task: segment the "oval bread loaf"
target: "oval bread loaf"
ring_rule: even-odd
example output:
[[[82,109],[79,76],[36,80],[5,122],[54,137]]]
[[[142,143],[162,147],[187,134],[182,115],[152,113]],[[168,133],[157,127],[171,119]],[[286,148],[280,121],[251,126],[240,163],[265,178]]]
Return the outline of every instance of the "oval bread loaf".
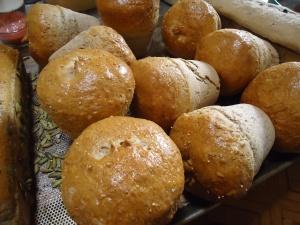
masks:
[[[279,63],[279,59],[277,51],[267,42],[246,31],[234,29],[222,29],[211,33],[206,36],[199,41],[195,58],[208,63],[214,67],[220,76],[221,82],[221,95],[229,96],[237,94],[242,91],[253,78],[261,71],[271,66]]]
[[[135,78],[136,84],[135,96],[133,106],[134,112],[140,117],[152,120],[167,130],[171,127],[177,117],[184,113],[215,103],[218,99],[220,86],[219,82],[219,78],[215,70],[208,64],[194,60],[175,59],[164,57],[147,57],[147,58],[139,60],[133,63],[131,67]]]
[[[284,152],[295,152],[300,153],[300,62],[290,62],[277,65],[263,71],[251,82],[244,92],[241,99],[242,102],[252,104],[260,108],[266,112],[271,119],[275,127],[276,133],[276,137],[275,146],[277,150]]]
[[[271,121],[265,113],[257,107],[246,104],[235,105],[223,107],[219,106],[210,106],[184,114],[177,119],[171,131],[170,136],[180,149],[184,160],[185,169],[187,178],[186,183],[186,188],[193,193],[202,197],[215,199],[234,198],[239,197],[247,192],[263,161],[269,152],[273,145],[275,137],[274,128]]]

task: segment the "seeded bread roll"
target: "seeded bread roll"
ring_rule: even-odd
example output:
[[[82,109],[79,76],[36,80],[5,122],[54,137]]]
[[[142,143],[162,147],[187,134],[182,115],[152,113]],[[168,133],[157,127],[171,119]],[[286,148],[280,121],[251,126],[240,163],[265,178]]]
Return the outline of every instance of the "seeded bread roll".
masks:
[[[167,130],[171,127],[177,117],[184,113],[215,103],[218,98],[220,86],[218,76],[214,69],[208,64],[194,60],[175,59],[164,57],[147,57],[147,58],[139,60],[132,64],[132,68],[136,83],[135,98],[133,106],[134,112],[140,117],[154,121],[162,127]]]
[[[196,47],[198,40],[210,33],[216,30],[221,28],[221,21],[219,16],[211,5],[202,0],[179,0],[175,5],[170,8],[164,16],[162,28],[162,33],[165,45],[170,53],[174,56],[189,59],[194,59],[196,51]]]
[[[56,124],[73,137],[77,136],[89,125],[101,119],[114,115],[126,115],[133,96],[135,83],[131,70],[125,62],[109,53],[101,50],[85,49],[78,49],[51,60],[49,63],[41,72],[37,82],[37,92],[42,108],[47,111]]]
[[[150,46],[151,41],[153,32],[158,21],[159,15],[159,0],[121,0],[123,1],[115,0],[97,0],[97,7],[103,21],[104,25],[106,25],[113,28],[124,37],[127,43],[135,54],[135,56],[139,58],[145,55]]]
[[[29,49],[32,56],[39,64],[43,65],[47,64],[49,56],[69,41],[78,34],[83,31],[87,29],[91,26],[99,24],[98,19],[92,16],[75,12],[65,8],[48,4],[34,4],[30,9],[27,15],[29,45]]]
[[[96,8],[96,4],[95,0],[83,0],[85,1],[79,0],[46,0],[47,3],[55,5],[59,5],[63,7],[68,8],[75,11],[87,11],[85,10]]]
[[[255,105],[265,111],[271,119],[275,127],[276,133],[276,137],[275,146],[277,150],[284,152],[295,152],[300,153],[300,62],[290,62],[274,66],[261,72],[250,84],[243,93],[241,100],[243,102]]]
[[[121,35],[119,35],[116,31],[109,27],[103,26],[93,26],[87,30],[82,32],[75,37],[62,47],[52,54],[49,60],[51,60],[75,49],[87,49],[85,48],[94,49],[99,49],[107,51],[111,53],[115,56],[120,58],[128,64],[132,64],[131,63],[136,60],[135,57],[130,49]]]
[[[23,123],[21,123],[21,118],[23,115],[25,105],[22,96],[22,84],[20,79],[21,77],[18,71],[19,52],[16,50],[4,45],[0,45],[0,131],[0,225],[32,225],[31,211],[32,201],[30,193],[30,183],[28,179],[32,177],[32,172],[29,161],[29,152],[26,143],[27,137],[24,119],[22,119]]]
[[[226,107],[216,106],[210,106],[184,114],[177,119],[171,131],[170,136],[180,149],[183,157],[187,179],[186,180],[186,188],[194,194],[207,198],[220,199],[236,198],[246,193],[249,188],[263,161],[269,152],[274,142],[275,136],[274,128],[271,121],[265,113],[257,107],[246,104],[240,104]]]
[[[221,81],[221,95],[229,96],[237,94],[242,91],[253,78],[261,71],[271,66],[279,63],[278,53],[269,43],[257,37],[246,31],[233,29],[222,29],[211,33],[199,41],[196,54],[196,59],[206,62],[213,66],[219,74]]]
[[[64,203],[69,213],[78,225],[95,224],[118,225],[164,225],[170,222],[177,209],[178,203],[184,187],[184,176],[182,159],[178,148],[162,129],[151,121],[127,117],[110,117],[93,124],[83,131],[81,135],[74,141],[65,158],[62,176],[62,195]]]

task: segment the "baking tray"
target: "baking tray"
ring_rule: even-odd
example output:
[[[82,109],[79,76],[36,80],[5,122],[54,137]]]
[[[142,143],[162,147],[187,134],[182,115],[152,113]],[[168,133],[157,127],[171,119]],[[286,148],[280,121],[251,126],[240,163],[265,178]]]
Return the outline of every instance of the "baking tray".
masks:
[[[184,225],[204,215],[219,206],[222,203],[210,202],[197,198],[186,193],[184,193],[182,204],[171,223],[173,225]],[[300,155],[288,154],[282,154],[272,151],[263,164],[259,173],[256,177],[252,188],[259,184],[270,177],[284,170],[295,163],[300,162]],[[150,50],[148,55],[153,56],[168,56],[161,38],[160,30],[162,19],[161,16],[157,28],[154,33],[152,47]],[[39,71],[37,64],[29,56],[27,48],[23,48],[22,53],[27,73],[31,74],[32,80],[36,79],[36,75]],[[36,178],[39,185],[38,189],[41,188],[45,188],[51,190],[49,186],[50,182],[43,182],[48,179],[44,174],[38,174]],[[239,95],[229,99],[221,99],[218,104],[225,105],[238,103],[239,99]],[[60,222],[57,218],[44,223],[38,223],[38,225],[46,224],[49,225],[63,225],[74,224],[70,222]],[[61,133],[59,129],[53,127],[57,135],[63,138],[67,145],[71,143],[67,136]],[[46,218],[51,217],[51,212],[43,211],[48,208],[42,208],[44,209],[35,216],[37,217]],[[170,6],[168,3],[161,2],[160,14],[163,16]],[[96,10],[91,10],[86,13],[93,15],[97,15]],[[37,106],[35,97],[33,97],[33,107]],[[51,201],[51,193],[58,193],[56,192],[50,191],[48,196]],[[35,120],[35,124],[39,124],[39,121]],[[42,184],[38,182],[43,179]],[[36,150],[39,146],[35,146]],[[51,150],[47,152],[47,153],[51,153]],[[44,194],[41,198],[45,198]],[[60,158],[59,153],[57,158]],[[36,209],[39,211],[39,208]],[[34,90],[34,83],[33,88]]]

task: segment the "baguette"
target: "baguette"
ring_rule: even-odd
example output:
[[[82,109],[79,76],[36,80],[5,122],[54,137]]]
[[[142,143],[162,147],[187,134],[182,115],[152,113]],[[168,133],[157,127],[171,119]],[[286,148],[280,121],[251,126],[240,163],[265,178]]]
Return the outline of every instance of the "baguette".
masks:
[[[0,45],[0,101],[0,225],[31,225],[30,209],[31,201],[28,187],[26,184],[31,175],[31,171],[29,165],[28,152],[25,146],[23,129],[20,116],[21,116],[21,82],[18,76],[17,68],[19,55],[18,51],[4,45]]]
[[[300,53],[300,14],[293,11],[285,7],[280,6],[272,4],[259,0],[227,0],[225,5],[223,0],[207,0],[219,13],[231,19],[237,23],[248,29],[253,32],[258,34],[263,37],[273,42],[281,45],[297,52]]]

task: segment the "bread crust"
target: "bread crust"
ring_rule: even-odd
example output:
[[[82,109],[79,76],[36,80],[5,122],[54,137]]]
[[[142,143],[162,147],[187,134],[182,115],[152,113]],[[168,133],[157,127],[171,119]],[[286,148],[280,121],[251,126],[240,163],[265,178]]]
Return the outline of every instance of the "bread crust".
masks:
[[[18,73],[19,57],[19,52],[16,50],[4,45],[0,45],[0,130],[0,224],[7,225],[31,225],[31,202],[29,190],[25,183],[31,176],[31,170],[29,166],[29,153],[25,142],[21,139],[23,134],[21,133],[25,124],[21,124],[20,117],[23,112],[21,100],[22,98],[22,92],[20,76]],[[22,138],[28,138],[26,136]]]
[[[271,119],[275,127],[276,133],[276,137],[275,146],[277,150],[284,152],[300,152],[300,89],[299,85],[300,81],[300,62],[289,62],[274,66],[261,72],[249,85],[244,92],[240,101],[255,105],[265,111]]]
[[[133,107],[134,112],[140,117],[154,121],[166,130],[170,128],[178,116],[182,114],[207,105],[212,104],[217,100],[219,93],[219,79],[217,74],[214,69],[207,64],[197,61],[178,59],[173,59],[165,57],[147,57],[132,64],[132,68],[136,83],[135,97]]]
[[[253,78],[261,71],[271,66],[279,63],[279,59],[277,51],[268,43],[246,31],[234,29],[223,29],[210,33],[199,41],[195,58],[208,63],[214,67],[218,73],[221,79],[221,94],[226,96],[235,95],[242,91]]]
[[[195,57],[196,49],[197,44],[199,39],[216,30],[221,28],[221,21],[219,16],[213,7],[209,4],[202,0],[180,0],[175,3],[165,14],[163,19],[162,30],[163,39],[166,46],[168,50],[173,56],[188,59],[192,59]]]
[[[49,63],[41,72],[37,84],[37,92],[42,108],[47,111],[56,124],[73,137],[78,136],[82,130],[92,123],[112,115],[126,115],[133,96],[135,84],[131,69],[125,62],[109,53],[101,50],[85,49],[78,49],[52,60]]]
[[[159,15],[159,7],[160,1],[158,0],[111,0],[110,1],[104,0],[97,0],[97,7],[103,21],[104,25],[106,25],[113,28],[124,37],[127,43],[134,53],[136,57],[140,58],[145,56],[151,44],[152,39],[152,35],[158,21]]]
[[[90,26],[99,24],[98,19],[92,16],[80,13],[75,12],[65,8],[48,4],[38,4],[33,5],[28,12],[27,17],[28,29],[29,49],[33,58],[40,64],[43,65],[47,64],[49,56],[69,41],[79,33],[84,30],[88,29]]]
[[[178,202],[183,190],[184,180],[183,164],[179,150],[173,142],[159,126],[150,121],[128,117],[110,117],[91,125],[75,140],[66,156],[63,169],[62,196],[66,207],[71,216],[79,225],[90,224],[100,224],[113,225],[118,224],[127,225],[138,224],[160,225],[167,224],[171,220],[176,211]]]
[[[275,43],[277,43],[299,53],[300,53],[300,45],[299,41],[300,37],[300,17],[299,13],[295,12],[288,8],[282,6],[269,3],[258,0],[227,0],[225,5],[223,0],[207,0],[218,12],[226,17],[231,19],[242,26]]]
[[[202,197],[215,200],[219,199],[237,198],[245,194],[251,186],[254,177],[258,171],[263,161],[273,145],[275,137],[274,128],[269,118],[259,109],[251,105],[243,104],[225,107],[215,106],[210,106],[184,114],[177,119],[171,131],[170,136],[181,151],[183,157],[186,175],[186,188],[192,193]]]
[[[109,27],[103,26],[92,26],[87,30],[82,32],[75,37],[54,53],[50,56],[49,60],[51,60],[62,55],[75,49],[87,49],[85,48],[94,49],[98,49],[107,51],[111,53],[115,56],[123,60],[129,65],[136,60],[136,59],[132,52],[121,35],[116,32],[116,31]]]

